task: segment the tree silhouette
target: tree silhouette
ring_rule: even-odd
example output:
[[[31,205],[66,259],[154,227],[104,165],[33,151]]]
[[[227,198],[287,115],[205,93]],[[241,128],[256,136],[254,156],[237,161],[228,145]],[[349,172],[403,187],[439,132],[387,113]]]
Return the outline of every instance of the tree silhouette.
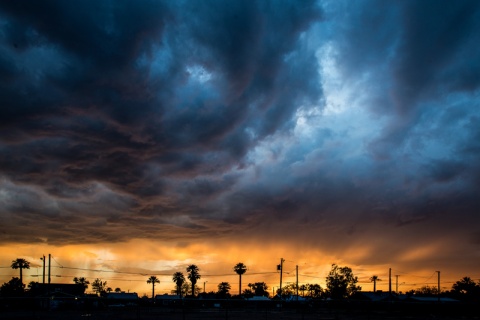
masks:
[[[38,282],[32,281],[27,285],[27,288],[31,290],[31,289],[35,287],[35,284],[38,284]]]
[[[377,275],[372,275],[374,276],[370,277],[370,281],[373,282],[374,285],[373,290],[374,294],[376,291],[376,283],[377,281],[381,281],[381,279],[379,279]]]
[[[96,278],[92,284],[92,288],[97,294],[101,294],[105,293],[105,291],[107,283],[106,281],[102,281],[101,279],[97,278],[97,280]]]
[[[281,289],[277,289],[277,294],[278,294],[283,297],[286,297],[291,296],[296,294],[296,291],[297,287],[296,283],[291,283],[286,285],[280,290]]]
[[[303,298],[305,296],[305,292],[307,289],[308,284],[306,285],[301,285],[299,288],[299,289],[302,293]]]
[[[0,289],[1,296],[6,297],[18,297],[23,295],[25,286],[20,280],[19,278],[15,277],[14,277],[8,282],[3,284]]]
[[[438,288],[436,287],[431,287],[427,285],[425,286],[423,286],[420,288],[413,290],[413,293],[417,296],[434,296],[438,295]],[[411,290],[410,292],[412,292]]]
[[[188,274],[188,278],[190,281],[192,285],[191,292],[193,298],[195,295],[195,289],[194,289],[197,282],[201,277],[199,273],[199,269],[196,265],[192,264],[187,267],[186,270]]]
[[[152,275],[152,277],[151,275],[147,281],[148,284],[152,284],[152,301],[155,297],[154,292],[155,285],[156,283],[160,283],[160,281],[157,277]]]
[[[218,284],[218,292],[217,292],[220,298],[225,298],[229,296],[230,296],[229,291],[231,289],[231,285],[227,282],[220,282],[222,283]]]
[[[308,285],[309,296],[312,298],[320,298],[323,292],[323,291],[322,287],[318,284],[308,284],[307,287]]]
[[[176,285],[176,291],[177,295],[182,296],[182,287],[185,282],[185,278],[183,273],[181,272],[175,272],[173,275],[172,279],[173,281]]]
[[[243,296],[247,298],[250,298],[254,296],[254,294],[252,290],[253,289],[245,289],[243,292]]]
[[[186,281],[182,286],[182,292],[183,296],[187,296],[189,292],[191,293],[193,289],[195,295],[199,293],[200,292],[200,288],[196,285],[193,287],[192,288],[191,284]]]
[[[23,282],[23,269],[30,269],[30,263],[26,260],[22,258],[17,258],[17,259],[12,261],[11,268],[14,269],[20,269],[20,277],[19,279],[22,284]]]
[[[239,295],[241,295],[242,281],[242,275],[246,273],[247,269],[246,265],[241,262],[240,262],[236,264],[233,269],[239,276]]]
[[[121,289],[118,287],[117,288],[116,287],[114,291],[116,292],[114,293],[121,293]]]
[[[465,277],[460,280],[454,283],[452,287],[452,292],[455,298],[467,301],[471,301],[480,299],[480,283],[478,284],[469,277]]]
[[[74,276],[73,281],[75,284],[79,284],[83,285],[84,289],[87,289],[89,284],[91,283],[83,277],[78,278]]]
[[[255,296],[263,296],[268,297],[269,295],[268,291],[268,287],[265,282],[258,282],[254,283],[249,283],[248,286]]]
[[[341,299],[346,298],[352,295],[361,289],[361,287],[356,285],[358,278],[354,276],[351,268],[347,267],[340,267],[336,264],[332,264],[331,270],[326,278],[326,282],[327,288],[328,293],[332,299]]]
[[[468,293],[477,290],[479,285],[474,282],[470,277],[465,277],[460,280],[454,283],[452,287],[452,290],[458,293]]]

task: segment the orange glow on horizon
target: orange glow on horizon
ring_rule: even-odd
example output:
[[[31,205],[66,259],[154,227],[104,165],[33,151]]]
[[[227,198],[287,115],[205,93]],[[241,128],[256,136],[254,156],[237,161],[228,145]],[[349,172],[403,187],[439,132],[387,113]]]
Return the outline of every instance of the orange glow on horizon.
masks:
[[[202,292],[204,283],[207,292],[216,291],[218,283],[225,281],[231,284],[231,294],[238,294],[238,275],[233,272],[233,266],[239,262],[245,263],[249,269],[242,277],[242,290],[247,288],[248,283],[259,282],[267,283],[271,295],[279,285],[279,274],[275,269],[281,257],[285,258],[283,285],[296,282],[295,270],[297,265],[299,269],[299,284],[318,283],[325,289],[325,279],[333,263],[352,268],[354,275],[358,277],[360,285],[364,291],[373,291],[373,285],[369,280],[372,275],[376,275],[382,280],[377,282],[377,290],[389,291],[388,265],[354,265],[349,260],[324,255],[316,249],[298,251],[288,245],[281,247],[277,244],[265,244],[261,246],[247,242],[240,246],[226,242],[212,243],[208,242],[188,244],[164,243],[138,239],[125,243],[85,245],[71,245],[59,247],[42,244],[26,244],[1,247],[2,253],[0,282],[7,282],[14,276],[18,277],[18,270],[9,269],[11,261],[19,257],[24,258],[31,263],[31,269],[24,271],[25,285],[32,281],[42,282],[42,262],[39,258],[45,253],[48,267],[48,252],[52,254],[51,280],[55,283],[72,283],[73,277],[85,277],[91,282],[97,278],[107,281],[107,286],[113,289],[120,287],[123,291],[136,292],[140,295],[151,295],[151,287],[145,282],[150,275],[157,275],[161,282],[155,289],[157,294],[170,294],[174,287],[171,277],[175,271],[185,272],[186,265],[193,264],[199,266],[202,277],[197,284]],[[427,285],[436,287],[437,280],[434,270],[420,269],[412,273],[404,266],[398,266],[399,271],[392,266],[392,291],[396,290],[396,274],[399,275],[399,290],[404,292]],[[452,284],[466,274],[454,275],[445,270],[442,280],[442,290],[449,290]],[[370,251],[366,247],[359,255],[366,255]]]

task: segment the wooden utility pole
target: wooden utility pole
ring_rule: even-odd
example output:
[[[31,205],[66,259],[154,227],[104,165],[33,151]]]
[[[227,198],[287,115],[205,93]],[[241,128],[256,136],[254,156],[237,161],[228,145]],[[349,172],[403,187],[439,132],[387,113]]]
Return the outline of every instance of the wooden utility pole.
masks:
[[[286,261],[282,258],[281,257],[280,266],[279,264],[280,274],[280,288],[279,286],[280,297],[281,299],[282,293],[282,285],[283,269],[283,262]]]
[[[49,258],[48,271],[48,280],[47,291],[48,295],[50,295],[50,291],[51,275],[51,254],[49,254]],[[48,308],[50,311],[50,299],[48,299]]]
[[[39,258],[43,261],[43,284],[45,284],[45,257],[43,254],[43,258]]]
[[[438,274],[438,302],[440,302],[440,271],[436,271]]]
[[[298,301],[298,289],[299,291],[298,284],[298,265],[296,265],[296,301]]]
[[[48,283],[50,286],[51,280],[51,254],[49,254],[49,258],[48,271]]]
[[[392,287],[391,271],[391,268],[389,268],[389,295],[391,295]]]

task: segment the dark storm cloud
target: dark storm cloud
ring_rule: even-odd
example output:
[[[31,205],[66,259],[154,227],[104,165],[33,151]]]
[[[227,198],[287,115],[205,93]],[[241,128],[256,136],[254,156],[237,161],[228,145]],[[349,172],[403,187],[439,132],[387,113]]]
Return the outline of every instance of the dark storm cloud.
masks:
[[[138,238],[185,240],[214,237],[295,242],[338,256],[356,246],[370,248],[379,255],[355,258],[358,264],[369,258],[377,264],[407,256],[411,247],[432,245],[441,239],[467,251],[477,244],[480,173],[479,84],[478,55],[480,10],[477,2],[379,1],[267,2],[263,1],[109,2],[2,2],[0,37],[0,198],[1,210],[0,241],[67,243],[90,243]]]
[[[349,103],[353,106],[361,101],[364,112],[372,111],[373,119],[366,121],[360,117],[348,118],[341,128],[336,128],[327,135],[319,127],[314,138],[322,142],[317,146],[303,140],[304,148],[292,148],[285,158],[277,162],[261,182],[270,184],[255,184],[246,188],[248,192],[237,194],[228,199],[233,217],[253,220],[251,226],[259,233],[295,240],[302,236],[288,228],[293,224],[300,227],[306,238],[317,239],[319,247],[324,239],[335,239],[335,243],[324,245],[321,249],[336,253],[360,239],[371,244],[372,232],[389,244],[401,239],[402,246],[381,250],[388,257],[403,252],[405,248],[444,237],[464,243],[461,233],[472,234],[476,232],[479,190],[478,167],[479,160],[478,145],[478,74],[476,69],[479,52],[475,44],[480,36],[477,19],[480,11],[477,2],[450,3],[444,8],[437,2],[400,2],[394,4],[382,2],[330,3],[325,16],[331,27],[326,33],[330,35],[343,83],[357,88],[356,95]],[[364,139],[356,138],[349,121],[359,122],[359,127],[373,126],[372,134]],[[350,140],[352,144],[364,145],[371,158],[350,156],[359,148],[349,146]],[[361,231],[369,230],[370,237],[361,237]],[[305,159],[321,149],[311,162]],[[459,79],[469,83],[464,86],[458,86]],[[476,77],[468,76],[465,70],[470,70]],[[328,150],[328,145],[336,145],[336,149]],[[291,178],[302,171],[304,176]],[[260,219],[258,212],[268,213]],[[301,171],[289,170],[296,165]],[[342,131],[349,132],[341,138]],[[274,175],[283,177],[275,180]]]
[[[155,1],[150,2],[120,1],[45,2],[20,1],[2,3],[0,11],[2,21],[0,67],[1,73],[0,158],[4,207],[3,213],[11,218],[5,230],[20,225],[19,217],[54,214],[74,219],[71,225],[76,231],[83,225],[88,236],[72,237],[72,242],[95,241],[90,228],[99,227],[113,239],[129,238],[132,232],[115,232],[138,224],[135,234],[148,237],[153,235],[140,229],[153,222],[140,217],[156,217],[158,223],[198,228],[189,217],[199,219],[205,212],[201,204],[229,190],[235,181],[234,175],[221,177],[241,162],[249,149],[265,136],[292,126],[291,118],[300,103],[315,103],[321,98],[314,49],[303,46],[301,34],[321,19],[321,9],[313,2],[284,2],[280,3],[207,1],[178,3]],[[61,232],[52,232],[49,242],[68,237],[67,228]],[[56,228],[45,219],[43,227],[52,230]],[[23,241],[36,235],[25,233]],[[112,224],[98,221],[117,221]],[[176,219],[176,214],[187,218]]]
[[[458,63],[466,64],[474,68],[476,67],[474,61],[480,52],[475,44],[480,38],[477,31],[480,26],[478,19],[480,15],[480,4],[475,1],[461,1],[457,3],[446,2],[441,5],[434,1],[426,1],[421,3],[417,2],[411,2],[406,5],[401,18],[405,26],[399,46],[397,64],[395,68],[395,78],[398,84],[397,97],[400,101],[398,107],[407,113],[410,108],[417,106],[413,102],[425,96],[440,93],[445,90],[452,90],[450,82],[456,83],[457,79],[442,79],[445,73],[452,73],[452,68],[458,72]],[[479,85],[478,79],[471,79],[474,81],[466,87],[475,87]],[[456,77],[465,78],[462,71]]]
[[[391,62],[389,68],[392,75],[391,87],[387,88],[392,102],[375,108],[381,108],[390,105],[399,116],[394,118],[391,125],[384,130],[385,134],[372,149],[379,154],[389,153],[388,149],[392,149],[396,146],[408,143],[412,128],[417,136],[416,125],[420,128],[427,126],[431,118],[441,110],[450,107],[451,101],[445,100],[457,93],[457,100],[462,100],[461,95],[468,95],[478,90],[480,84],[477,78],[470,75],[480,73],[476,62],[480,52],[476,44],[480,39],[479,29],[480,7],[477,1],[461,1],[456,3],[428,1],[418,2],[404,2],[400,9],[397,22],[403,27],[399,33],[399,37],[392,43]],[[462,106],[471,110],[472,106]],[[457,104],[456,108],[462,107]]]

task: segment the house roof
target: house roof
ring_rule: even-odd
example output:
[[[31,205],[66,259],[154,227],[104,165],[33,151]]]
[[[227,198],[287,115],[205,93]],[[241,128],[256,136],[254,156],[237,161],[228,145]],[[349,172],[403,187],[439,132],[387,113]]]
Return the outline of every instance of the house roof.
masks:
[[[392,299],[394,297],[388,292],[384,292],[380,291],[374,292],[365,292],[361,291],[363,292],[358,292],[358,296],[359,295],[362,297],[371,301],[380,301]]]
[[[252,301],[267,301],[271,300],[267,297],[263,296],[253,296],[252,298],[248,298],[247,300]]]
[[[38,283],[34,283],[31,288],[30,292],[33,296],[44,295],[49,292],[49,295],[61,293],[74,296],[78,296],[83,295],[85,289],[83,285],[79,284],[62,284],[54,283],[48,284]]]
[[[172,295],[165,294],[161,295],[157,295],[156,294],[155,299],[164,300],[174,300],[181,299],[181,296],[177,295]]]
[[[123,292],[121,293],[107,293],[106,298],[109,299],[113,299],[130,300],[137,300],[138,298],[138,294],[136,293],[127,293]]]
[[[439,300],[439,298],[437,297],[426,297],[410,296],[409,299],[420,302],[438,302]],[[444,297],[440,297],[440,303],[441,302],[458,302],[460,301],[455,299]]]

